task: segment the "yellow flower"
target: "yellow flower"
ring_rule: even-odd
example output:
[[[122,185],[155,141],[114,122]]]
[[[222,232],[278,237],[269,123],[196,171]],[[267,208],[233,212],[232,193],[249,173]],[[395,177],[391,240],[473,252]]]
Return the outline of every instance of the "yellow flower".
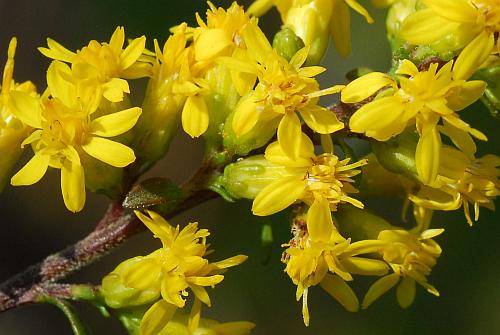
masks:
[[[12,92],[17,91],[23,92],[36,98],[37,95],[35,86],[30,80],[22,83],[17,83],[13,80],[15,51],[17,46],[17,40],[14,36],[10,41],[8,49],[7,60],[3,72],[3,76],[0,88],[0,152],[5,153],[0,156],[0,193],[10,177],[12,169],[23,152],[21,145],[22,141],[28,136],[31,129],[24,124],[13,115],[10,99]]]
[[[431,285],[427,282],[427,278],[441,253],[441,248],[432,238],[441,234],[445,229],[427,229],[418,235],[414,233],[403,230],[384,230],[379,233],[378,240],[387,243],[379,249],[379,252],[390,266],[394,272],[379,279],[370,287],[363,300],[362,304],[362,308],[366,308],[382,295],[390,289],[400,282],[397,291],[397,300],[401,307],[405,308],[413,303],[415,295],[415,282],[419,283],[430,293],[439,297],[439,292]]]
[[[13,114],[21,121],[35,130],[21,145],[31,144],[36,155],[19,171],[11,179],[11,185],[30,185],[39,181],[44,175],[48,167],[53,167],[61,170],[61,187],[65,205],[70,211],[77,212],[83,208],[85,201],[85,182],[84,171],[79,157],[84,153],[115,167],[124,167],[136,160],[133,150],[123,144],[107,139],[121,134],[131,129],[135,124],[141,113],[141,109],[136,107],[93,119],[91,114],[96,110],[97,106],[94,96],[78,96],[76,86],[64,79],[71,78],[71,71],[67,65],[58,61],[53,61],[47,72],[48,89],[52,97],[40,100],[24,92],[13,91],[11,98]]]
[[[463,49],[456,61],[456,66],[460,69],[455,73],[456,79],[468,79],[490,55],[500,53],[500,44],[497,37],[500,32],[500,2],[496,0],[422,0],[428,7],[418,11],[408,17],[403,23],[401,30],[402,37],[413,44],[430,44],[450,35],[454,36],[455,45],[450,46],[454,50]]]
[[[233,129],[237,136],[242,136],[250,131],[255,127],[264,127],[270,124],[277,126],[278,142],[282,144],[283,150],[291,157],[297,157],[301,139],[301,123],[296,111],[300,114],[305,123],[312,129],[321,134],[329,134],[341,129],[345,126],[336,117],[334,113],[325,108],[317,105],[320,96],[337,93],[344,87],[339,85],[319,91],[319,84],[313,77],[325,71],[323,67],[301,67],[305,61],[308,53],[308,47],[299,50],[288,62],[274,51],[266,37],[257,26],[247,25],[244,31],[245,43],[252,58],[247,61],[240,61],[226,57],[218,60],[234,70],[256,75],[259,80],[255,88],[242,97],[236,107],[232,123]]]
[[[189,327],[191,331],[197,329],[201,311],[201,301],[209,307],[211,303],[205,287],[213,287],[224,279],[223,273],[227,268],[238,265],[248,258],[242,254],[217,262],[211,263],[204,257],[207,252],[206,237],[210,235],[207,229],[198,229],[198,223],[190,223],[181,230],[178,225],[175,229],[158,214],[147,210],[149,217],[135,210],[137,217],[161,240],[163,247],[144,257],[138,257],[132,264],[129,259],[127,268],[119,272],[113,272],[102,282],[111,280],[115,285],[122,282],[124,287],[128,287],[137,290],[159,292],[162,299],[153,304],[145,314],[141,323],[141,334],[156,334],[168,324],[178,308],[183,308],[185,304],[184,297],[188,296],[188,287],[194,293],[195,299],[190,316]],[[139,295],[135,291],[133,296],[143,300],[145,295]],[[120,276],[121,281],[117,281],[113,277]],[[135,303],[132,298],[128,303]],[[108,288],[108,292],[114,291]]]
[[[240,48],[245,49],[245,42],[242,36],[242,30],[250,21],[249,17],[242,7],[235,2],[226,10],[222,8],[217,8],[208,0],[208,4],[210,8],[207,12],[207,17],[206,24],[197,13],[196,16],[197,22],[200,26],[193,30],[193,41],[195,52],[195,59],[199,62],[209,62],[213,61],[218,57],[224,55],[232,55],[235,48]]]
[[[351,82],[342,92],[342,101],[346,103],[360,102],[385,87],[392,87],[393,91],[388,91],[373,101],[364,105],[354,113],[350,120],[349,125],[352,131],[365,134],[380,141],[385,141],[394,136],[399,134],[409,126],[415,124],[420,137],[417,146],[415,156],[417,171],[422,183],[431,184],[436,180],[439,164],[439,152],[441,145],[440,131],[448,136],[456,146],[472,155],[476,149],[469,134],[481,140],[487,140],[486,136],[479,131],[470,127],[467,123],[461,120],[455,112],[465,108],[481,97],[487,83],[478,80],[466,81],[455,77],[456,68],[451,60],[438,71],[438,64],[432,63],[428,70],[419,71],[413,63],[403,59],[397,71],[399,84],[387,74],[376,72],[370,73]],[[442,126],[438,126],[439,120],[443,122]]]
[[[130,44],[123,50],[123,46],[125,39],[124,27],[117,27],[110,39],[109,43],[100,43],[94,40],[90,41],[88,45],[75,53],[69,50],[50,38],[47,40],[48,48],[39,47],[39,51],[46,56],[53,59],[65,62],[71,63],[73,73],[78,82],[78,89],[82,91],[90,90],[99,96],[103,96],[108,100],[112,102],[118,102],[123,100],[124,93],[130,93],[129,84],[125,79],[135,79],[143,77],[147,77],[151,75],[151,64],[140,59],[145,47],[146,40],[145,36],[132,40]]]
[[[361,172],[355,168],[367,164],[365,159],[349,165],[349,159],[340,160],[333,153],[327,153],[317,156],[314,152],[314,147],[311,141],[306,135],[302,134],[299,150],[300,154],[296,160],[292,160],[285,154],[283,149],[278,142],[271,143],[266,150],[265,156],[267,160],[275,165],[284,167],[286,171],[279,177],[261,190],[254,200],[252,210],[255,215],[261,216],[270,215],[286,208],[299,199],[311,206],[310,211],[314,217],[330,217],[330,211],[335,211],[339,203],[349,203],[357,207],[363,208],[363,203],[347,195],[358,191],[351,185],[353,177]]]
[[[310,47],[314,54],[313,64],[318,64],[328,45],[328,38],[331,33],[335,46],[341,55],[345,56],[349,54],[350,50],[350,12],[349,7],[363,16],[369,24],[374,22],[368,11],[355,0],[257,0],[248,8],[248,13],[258,16],[262,15],[270,9],[273,5],[276,6],[281,15],[284,25],[292,28],[297,36],[298,36],[304,41],[305,45]]]
[[[345,281],[353,281],[352,274],[381,276],[387,273],[388,267],[383,261],[362,257],[358,255],[376,252],[381,245],[381,241],[367,240],[352,243],[341,236],[331,222],[331,216],[327,225],[318,218],[307,214],[307,226],[301,217],[295,218],[292,230],[294,237],[289,243],[282,260],[286,265],[285,271],[297,286],[296,295],[297,300],[302,299],[303,304],[302,309],[303,318],[305,325],[309,326],[308,295],[309,288],[318,284],[349,311],[354,312],[359,309],[359,303],[355,294]],[[322,227],[319,229],[310,229],[316,227]],[[328,221],[327,217],[322,219]]]
[[[471,226],[472,223],[469,206],[473,204],[474,212],[474,221],[477,221],[479,217],[479,208],[482,206],[494,210],[494,200],[500,193],[500,182],[498,177],[500,176],[500,158],[495,155],[487,155],[480,158],[470,158],[462,152],[444,145],[441,149],[441,155],[442,159],[435,187],[424,186],[414,195],[410,194],[409,199],[419,206],[433,210],[455,210],[463,206],[466,219]]]

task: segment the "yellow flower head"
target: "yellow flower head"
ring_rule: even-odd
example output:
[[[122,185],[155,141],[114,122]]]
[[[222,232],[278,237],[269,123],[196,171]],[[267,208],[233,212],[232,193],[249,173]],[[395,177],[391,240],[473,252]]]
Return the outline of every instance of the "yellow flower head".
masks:
[[[393,287],[402,279],[397,290],[397,300],[401,307],[408,307],[414,301],[415,293],[415,282],[419,283],[430,293],[439,297],[439,292],[431,285],[427,281],[427,277],[436,263],[436,259],[441,255],[441,248],[432,238],[441,234],[445,229],[427,229],[418,235],[414,233],[403,230],[384,230],[379,233],[378,240],[386,243],[379,250],[379,252],[390,266],[394,272],[379,279],[370,287],[363,300],[362,304],[362,308],[366,308],[383,294]]]
[[[233,129],[237,136],[242,136],[261,124],[270,124],[277,125],[278,142],[282,144],[283,150],[291,157],[297,157],[301,139],[301,123],[297,111],[309,127],[320,134],[330,134],[345,127],[330,110],[317,105],[320,96],[337,93],[341,90],[343,86],[335,86],[319,91],[319,84],[313,77],[325,71],[322,67],[315,66],[309,67],[301,67],[305,62],[308,52],[307,46],[299,51],[288,62],[274,51],[266,37],[258,27],[248,24],[243,35],[251,58],[246,61],[239,61],[232,59],[224,58],[219,61],[229,66],[233,69],[241,72],[253,74],[258,77],[258,82],[255,88],[242,97],[236,107],[232,123]]]
[[[350,51],[350,12],[349,7],[363,16],[369,24],[374,22],[368,11],[355,0],[257,0],[249,7],[248,12],[253,15],[260,16],[269,10],[273,5],[276,6],[281,15],[284,25],[292,28],[297,36],[303,40],[305,45],[311,47],[314,57],[313,63],[318,64],[328,45],[328,38],[330,34],[332,35],[335,45],[340,54],[344,56],[348,55]]]
[[[359,78],[350,83],[342,92],[342,101],[346,103],[360,102],[385,87],[392,87],[393,91],[378,98],[366,104],[354,113],[350,120],[349,125],[352,131],[362,133],[381,141],[385,141],[392,137],[401,133],[410,125],[415,124],[420,137],[417,145],[415,157],[418,175],[423,183],[432,184],[435,180],[438,172],[441,141],[440,132],[450,137],[456,146],[472,155],[476,148],[468,134],[485,141],[486,136],[463,121],[459,117],[455,112],[465,108],[481,97],[487,83],[478,80],[468,81],[455,78],[455,71],[458,65],[453,66],[453,61],[448,62],[438,70],[438,64],[432,63],[428,69],[419,71],[413,63],[403,59],[397,71],[399,84],[392,78],[386,74],[374,72]],[[442,126],[437,125],[442,119]]]
[[[295,285],[297,285],[296,297],[297,301],[302,298],[303,302],[302,312],[305,325],[309,326],[308,295],[308,288],[318,284],[347,309],[352,312],[358,311],[359,306],[358,299],[352,290],[345,282],[354,280],[351,274],[372,275],[380,276],[387,273],[388,267],[383,261],[365,258],[358,255],[374,252],[382,244],[378,241],[366,240],[352,243],[341,236],[333,225],[331,219],[324,218],[325,222],[321,222],[319,218],[307,214],[307,226],[302,217],[295,218],[292,230],[294,237],[290,242],[283,256],[283,261],[286,265],[285,271],[290,277]]]
[[[474,209],[474,221],[479,220],[479,208],[482,206],[490,209],[494,209],[494,200],[500,193],[500,172],[499,168],[500,164],[500,158],[495,155],[487,155],[480,158],[470,158],[462,152],[444,145],[441,149],[441,157],[443,157],[439,170],[435,187],[423,186],[416,195],[409,195],[409,199],[419,206],[433,210],[455,210],[462,206],[468,223],[472,226],[472,223],[469,206],[472,205]]]
[[[41,100],[23,92],[13,92],[12,99],[13,114],[25,124],[36,129],[21,145],[31,144],[36,155],[11,179],[11,185],[30,185],[40,181],[49,166],[61,169],[61,186],[64,202],[67,208],[76,213],[83,208],[85,201],[85,182],[84,171],[79,157],[85,153],[99,160],[116,167],[124,167],[136,160],[133,150],[123,144],[107,139],[121,134],[131,129],[135,124],[141,113],[141,109],[136,107],[93,119],[92,114],[97,108],[95,96],[78,96],[76,86],[64,78],[71,78],[71,71],[67,65],[58,61],[53,61],[48,70],[47,74],[48,90],[52,96]]]
[[[208,4],[210,8],[207,12],[207,23],[204,22],[197,13],[196,17],[199,27],[194,29],[193,34],[196,61],[203,62],[208,62],[213,61],[218,57],[224,55],[232,55],[234,48],[245,48],[245,43],[242,34],[243,28],[250,22],[250,18],[243,8],[235,2],[226,10],[222,8],[216,8],[209,0]]]
[[[349,159],[340,160],[333,153],[327,153],[317,156],[314,152],[314,147],[311,141],[306,135],[302,134],[302,139],[300,143],[298,159],[293,160],[288,157],[278,142],[271,143],[266,150],[265,156],[268,161],[278,166],[282,166],[286,170],[278,179],[270,183],[259,192],[254,200],[252,210],[255,215],[263,216],[273,214],[286,208],[299,199],[310,205],[314,216],[328,217],[330,211],[335,211],[339,203],[350,203],[355,206],[362,208],[363,204],[347,194],[358,192],[351,184],[353,182],[352,177],[360,173],[356,168],[366,164],[366,159],[349,165]]]
[[[50,38],[47,40],[48,48],[38,48],[41,53],[50,58],[61,61],[71,63],[74,75],[78,82],[79,89],[83,91],[89,90],[100,96],[101,95],[111,102],[118,102],[123,100],[124,93],[130,93],[128,82],[124,79],[133,79],[150,76],[151,74],[151,63],[139,60],[144,50],[146,40],[145,36],[135,39],[123,50],[125,35],[123,27],[117,27],[110,40],[109,43],[100,43],[94,40],[90,41],[88,45],[75,53],[69,50]]]
[[[404,21],[401,30],[402,37],[413,44],[430,44],[450,36],[454,36],[455,45],[447,45],[448,49],[455,50],[463,49],[455,62],[461,68],[456,74],[457,79],[467,79],[476,71],[478,67],[486,61],[489,56],[500,53],[500,44],[497,37],[500,32],[500,3],[496,0],[423,0],[427,7],[412,14]]]
[[[240,264],[248,258],[242,254],[217,262],[211,263],[204,257],[207,251],[206,238],[210,233],[205,229],[198,229],[198,223],[190,223],[181,230],[178,225],[175,229],[169,223],[156,213],[147,210],[149,217],[136,210],[135,215],[161,240],[163,247],[144,257],[137,257],[135,262],[124,261],[129,262],[127,268],[110,274],[103,281],[108,281],[114,285],[119,285],[144,292],[150,291],[159,293],[162,299],[153,304],[143,317],[141,324],[141,334],[156,334],[167,325],[178,308],[183,308],[186,302],[184,297],[188,296],[188,287],[194,294],[195,298],[190,317],[190,330],[192,331],[198,327],[201,309],[201,301],[208,306],[212,305],[205,287],[213,287],[224,279],[223,272],[228,268]],[[134,296],[144,302],[144,295],[140,295],[134,292]],[[108,292],[113,292],[108,282],[106,288]],[[154,297],[154,294],[148,293],[148,297]],[[132,299],[129,304],[137,304]],[[121,280],[115,280],[118,275]]]

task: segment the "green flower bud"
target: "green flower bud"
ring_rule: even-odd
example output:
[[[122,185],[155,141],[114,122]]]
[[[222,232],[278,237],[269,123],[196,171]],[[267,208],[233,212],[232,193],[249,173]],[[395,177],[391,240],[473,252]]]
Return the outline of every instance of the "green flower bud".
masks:
[[[290,27],[283,27],[274,37],[272,45],[273,45],[273,48],[277,50],[278,54],[285,58],[288,62],[295,53],[304,47],[304,43],[300,37],[298,37]]]
[[[364,209],[360,209],[350,205],[342,205],[334,215],[335,220],[338,227],[343,236],[349,237],[356,241],[373,239],[377,239],[379,232],[384,230],[403,229],[400,227],[394,226],[384,219]]]
[[[415,161],[415,153],[418,140],[418,135],[413,131],[405,132],[385,142],[372,142],[372,149],[381,165],[386,169],[394,173],[403,175],[413,180],[419,181]]]
[[[227,166],[224,171],[224,175],[219,180],[221,186],[234,198],[241,198],[254,199],[259,192],[266,186],[286,174],[286,168],[284,167],[274,165],[265,159],[264,155],[257,155],[246,158],[238,160],[238,161]]]
[[[175,77],[174,75],[166,76],[163,64],[157,64],[153,69],[153,75],[150,79],[146,91],[142,107],[142,113],[135,127],[136,131],[132,145],[140,165],[145,164],[146,168],[163,157],[168,150],[171,141],[180,125],[181,113],[186,97],[181,95],[176,95],[172,93]]]
[[[207,130],[203,135],[205,139],[207,147],[209,151],[219,151],[222,143],[222,138],[221,134],[228,115],[234,110],[236,105],[239,100],[240,96],[233,81],[233,78],[236,74],[229,70],[226,66],[220,65],[215,65],[206,73],[205,77],[210,87],[210,93],[205,98],[209,112],[209,125]]]
[[[262,122],[244,135],[237,137],[232,126],[232,122],[234,115],[233,111],[228,117],[224,125],[223,132],[223,145],[226,150],[237,155],[246,156],[251,151],[261,147],[268,143],[272,137],[276,134],[276,130],[280,119],[277,118],[268,122]]]
[[[122,275],[125,271],[143,258],[144,257],[139,256],[126,260],[121,263],[109,274],[103,278],[100,292],[103,296],[107,305],[112,308],[119,308],[131,306],[138,306],[150,303],[159,298],[160,294],[159,289],[153,287],[143,290],[141,290],[125,286],[123,280]]]

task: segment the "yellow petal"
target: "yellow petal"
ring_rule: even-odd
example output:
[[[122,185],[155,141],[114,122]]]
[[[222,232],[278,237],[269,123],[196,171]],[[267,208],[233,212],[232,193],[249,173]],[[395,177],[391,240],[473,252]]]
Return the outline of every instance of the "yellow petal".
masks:
[[[71,162],[70,160],[66,159],[63,164],[61,170],[61,186],[64,203],[69,210],[73,212],[80,212],[84,206],[86,197],[85,188],[85,180],[83,166],[78,162]]]
[[[263,216],[271,215],[284,209],[295,202],[302,194],[307,182],[300,177],[294,176],[288,176],[275,181],[263,188],[256,197],[253,202],[252,211],[254,215]]]
[[[415,77],[419,72],[419,71],[415,64],[409,60],[405,59],[400,62],[400,63],[396,72],[398,74],[407,75],[413,77]]]
[[[117,78],[113,78],[103,85],[103,96],[108,100],[112,102],[118,102],[123,101],[124,93],[130,93],[129,85],[127,81],[123,79]]]
[[[75,55],[75,53],[67,49],[57,42],[47,37],[47,42],[48,48],[39,47],[38,50],[45,56],[49,58],[59,60],[65,62],[72,62]]]
[[[305,123],[312,129],[317,132],[321,134],[330,134],[335,132],[344,128],[344,123],[338,120],[338,119],[334,113],[326,108],[319,106],[310,106],[312,107],[307,107],[300,110],[300,113]]]
[[[232,127],[237,137],[239,137],[249,132],[256,124],[259,119],[259,114],[257,111],[257,105],[254,101],[254,97],[251,93],[243,97],[242,97],[235,108],[235,113],[232,122]]]
[[[197,61],[209,60],[215,57],[232,44],[232,42],[228,35],[224,29],[207,29],[202,32],[195,41],[195,57]]]
[[[354,10],[360,14],[366,19],[367,23],[371,24],[375,21],[373,19],[365,8],[359,4],[356,0],[345,0],[346,4]]]
[[[109,45],[110,47],[116,55],[120,54],[122,50],[125,39],[125,35],[123,27],[118,26],[113,33],[110,39]]]
[[[120,143],[106,139],[98,137],[90,137],[87,143],[82,145],[83,150],[89,154],[89,155],[115,167],[124,167],[130,164],[135,161],[134,151],[130,148]]]
[[[407,120],[403,119],[404,105],[398,98],[391,96],[377,99],[363,106],[352,115],[349,124],[350,129],[354,132],[363,133],[380,141],[385,141],[391,137],[400,133],[406,125]],[[394,127],[394,125],[398,125],[400,127]]]
[[[352,103],[359,102],[371,96],[381,89],[388,86],[396,86],[394,79],[387,74],[378,72],[372,72],[358,78],[351,82],[342,90],[341,95],[341,101],[345,103]]]
[[[364,298],[361,305],[364,310],[370,305],[377,299],[385,293],[390,289],[396,285],[399,280],[399,275],[393,273],[379,279],[371,285]]]
[[[224,277],[223,275],[212,275],[214,276],[198,277],[194,276],[190,277],[187,277],[186,280],[188,283],[200,286],[209,286],[213,287],[214,286],[222,281],[223,281]]]
[[[320,283],[320,286],[334,298],[347,310],[351,312],[357,312],[359,309],[359,303],[358,298],[346,282],[339,277],[335,275],[331,275],[327,274]]]
[[[10,97],[9,101],[11,108],[12,112],[17,119],[21,120],[25,124],[30,126],[34,128],[42,128],[41,117],[41,111],[39,101],[39,99],[35,98],[24,92],[16,91],[10,91]]]
[[[11,184],[15,186],[27,185],[31,185],[39,181],[43,177],[47,170],[50,160],[50,156],[46,154],[42,151],[37,152],[27,164],[11,178]]]
[[[248,51],[252,58],[258,61],[259,63],[264,64],[269,54],[273,52],[273,50],[266,36],[258,26],[256,21],[252,21],[246,25],[243,31],[243,35]]]
[[[307,215],[307,227],[310,239],[315,242],[329,242],[334,227],[328,200],[325,198],[315,200],[309,209]]]
[[[226,259],[221,261],[210,263],[211,266],[217,269],[225,269],[231,267],[236,266],[244,262],[248,259],[248,256],[244,255],[238,255]]]
[[[134,64],[138,59],[141,55],[144,50],[146,41],[146,36],[141,36],[141,37],[134,39],[120,55],[120,71],[126,69]]]
[[[191,334],[193,334],[195,330],[197,330],[199,326],[200,319],[201,313],[201,303],[199,299],[195,299],[188,320],[188,329]]]
[[[209,123],[209,118],[208,109],[204,97],[200,95],[194,95],[187,98],[183,108],[182,115],[182,125],[185,132],[189,134],[193,138],[201,136],[207,130]]]
[[[195,295],[197,299],[198,299],[205,304],[210,307],[211,305],[210,297],[209,296],[205,288],[202,286],[192,284],[189,286]]]
[[[435,125],[428,125],[423,129],[417,145],[415,156],[415,161],[419,177],[424,184],[431,185],[435,180],[438,174],[440,158],[441,140],[439,133]]]
[[[459,23],[451,21],[438,15],[430,8],[419,10],[407,17],[403,22],[401,29],[401,38],[408,41],[411,43],[418,45],[430,44],[455,31],[458,27]]]
[[[274,4],[275,0],[256,0],[251,4],[247,10],[248,15],[249,14],[257,17],[261,16],[270,10]]]
[[[440,235],[445,231],[445,230],[441,228],[439,229],[428,229],[421,233],[420,237],[423,239],[430,239]]]
[[[342,1],[334,1],[332,11],[332,29],[331,27],[335,47],[338,51],[341,56],[346,57],[350,52],[351,47],[350,38],[350,12],[346,4]]]
[[[178,307],[163,300],[160,300],[148,309],[148,310],[144,315],[141,321],[140,328],[141,335],[157,335],[166,325],[172,318]]]
[[[463,23],[475,23],[478,15],[478,10],[470,1],[456,0],[441,0],[437,1],[433,0],[424,0],[424,2],[428,8],[432,9],[437,15],[435,16],[441,16],[450,20]]]
[[[466,132],[451,125],[445,120],[443,120],[443,126],[438,129],[443,134],[449,137],[455,146],[465,153],[468,157],[473,157],[476,152],[477,148],[471,136]]]
[[[447,115],[443,116],[443,119],[455,127],[459,129],[469,133],[473,136],[480,140],[485,141],[487,141],[487,137],[480,131],[476,129],[472,128],[471,128],[469,124],[462,120],[455,114],[450,114],[452,115]]]
[[[409,277],[404,277],[399,284],[396,292],[397,300],[399,304],[402,308],[405,308],[409,306],[413,303],[415,296],[416,287],[415,286],[415,281],[413,278]]]
[[[47,84],[49,89],[52,96],[57,98],[61,100],[65,105],[69,107],[76,103],[77,98],[76,93],[76,87],[71,83],[67,80],[72,77],[71,71],[68,65],[59,61],[53,61],[50,65],[47,71]]]
[[[310,47],[306,46],[296,52],[292,57],[289,62],[291,66],[298,70],[304,64],[307,59]]]
[[[326,68],[319,66],[306,66],[308,67],[303,67],[298,70],[298,72],[299,76],[311,78],[316,76],[326,71]]]
[[[466,82],[462,85],[453,89],[451,93],[447,98],[447,103],[448,107],[455,111],[460,111],[479,99],[483,94],[485,90],[486,86],[486,82],[479,80],[475,80]]]
[[[125,270],[122,274],[123,281],[125,286],[135,288],[141,290],[145,290],[149,288],[157,286],[161,273],[161,265],[155,259],[151,258],[142,258],[140,261],[132,265]]]
[[[480,65],[485,61],[493,50],[495,41],[494,34],[484,31],[480,34],[462,50],[457,59],[453,68],[453,76],[455,80],[461,79],[465,80],[469,79],[472,74],[478,70]]]
[[[267,160],[275,164],[290,167],[307,167],[311,166],[311,160],[315,155],[314,150],[314,146],[312,142],[306,134],[301,134],[302,139],[301,139],[299,148],[298,153],[298,157],[295,159],[290,158],[283,150],[281,146],[278,142],[274,142],[268,145],[265,152],[265,156]]]
[[[290,157],[290,158],[295,159],[299,156],[301,144],[302,137],[301,124],[299,119],[295,113],[286,113],[283,117],[278,126],[277,137],[279,143],[284,153]]]
[[[142,109],[138,107],[134,107],[122,111],[107,115],[94,119],[91,123],[92,134],[105,137],[111,137],[119,135],[124,133],[132,128],[136,123],[140,115],[141,115]]]
[[[389,270],[388,265],[384,262],[379,260],[366,258],[362,257],[348,257],[342,260],[342,264],[347,272],[354,274],[362,275],[381,276],[387,274],[388,270]]]

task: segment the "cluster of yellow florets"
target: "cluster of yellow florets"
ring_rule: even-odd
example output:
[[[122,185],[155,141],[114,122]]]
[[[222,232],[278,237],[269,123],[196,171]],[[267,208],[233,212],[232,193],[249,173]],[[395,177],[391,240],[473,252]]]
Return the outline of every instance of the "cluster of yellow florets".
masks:
[[[61,169],[61,187],[65,206],[74,213],[83,209],[86,189],[111,191],[122,183],[122,168],[134,163],[134,171],[143,171],[165,155],[176,128],[181,128],[194,139],[203,135],[207,148],[206,160],[225,173],[206,187],[223,193],[226,198],[251,198],[253,215],[268,216],[293,206],[292,239],[284,245],[285,272],[297,286],[296,299],[302,299],[304,324],[309,325],[308,293],[311,286],[319,285],[350,311],[358,311],[360,303],[348,283],[358,275],[379,277],[366,292],[360,307],[365,308],[398,283],[397,300],[403,308],[414,302],[416,282],[437,297],[438,291],[426,280],[442,251],[433,239],[445,230],[430,228],[433,210],[454,210],[463,206],[467,222],[472,223],[469,206],[474,206],[474,220],[478,221],[480,205],[494,209],[494,200],[500,192],[500,158],[492,154],[477,158],[474,138],[487,141],[487,136],[461,119],[458,114],[483,96],[487,82],[472,77],[478,70],[499,65],[500,2],[490,0],[373,1],[380,5],[405,7],[407,17],[398,16],[398,56],[390,73],[371,72],[345,85],[333,85],[322,89],[315,77],[327,70],[319,65],[331,35],[338,51],[345,56],[350,50],[349,7],[373,22],[368,12],[355,0],[258,0],[246,11],[235,2],[226,10],[210,4],[205,19],[196,13],[197,26],[176,25],[162,48],[155,39],[154,52],[147,50],[145,36],[131,40],[126,48],[124,28],[118,27],[107,44],[94,41],[74,53],[51,39],[41,53],[53,60],[47,71],[47,89],[39,96],[31,83],[15,84],[12,79],[16,40],[11,41],[0,97],[0,149],[7,145],[19,151],[30,144],[35,156],[11,178],[11,185],[31,185],[41,179],[49,167]],[[141,334],[174,334],[176,328],[190,334],[248,334],[254,325],[246,322],[221,324],[200,319],[202,303],[210,307],[210,299],[206,289],[222,282],[224,269],[241,264],[247,257],[240,255],[216,262],[207,261],[209,232],[194,223],[174,228],[157,213],[135,211],[137,216],[162,243],[162,247],[146,256],[127,259],[103,279],[101,292],[107,305],[117,309],[141,306],[145,309],[139,328]],[[415,228],[409,229],[395,226],[365,209],[362,200],[375,183],[400,184],[406,199],[414,205]],[[273,6],[279,10],[285,27],[296,37],[273,46],[259,27],[257,18]],[[353,132],[374,144],[372,159],[356,159],[343,139]],[[147,77],[149,81],[142,108],[130,106],[130,88],[128,80]],[[340,116],[318,102],[322,96],[340,93],[341,105],[349,111]],[[410,144],[399,151],[383,143],[403,139]],[[194,297],[189,317],[181,313],[189,296]],[[10,170],[16,158],[0,165],[0,172]],[[430,56],[424,59],[416,56],[423,44]],[[445,48],[451,59],[439,58]],[[336,152],[334,144],[340,144],[343,153]],[[366,172],[362,184],[355,179]],[[375,180],[368,173],[378,170]]]

